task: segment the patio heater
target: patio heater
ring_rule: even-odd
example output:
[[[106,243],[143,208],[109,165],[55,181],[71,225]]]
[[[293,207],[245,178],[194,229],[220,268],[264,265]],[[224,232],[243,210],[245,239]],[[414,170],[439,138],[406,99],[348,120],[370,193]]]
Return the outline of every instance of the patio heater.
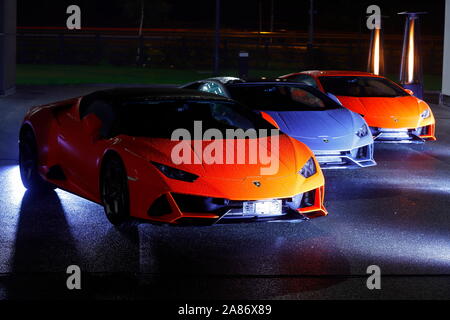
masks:
[[[370,40],[370,45],[368,63],[367,71],[374,74],[379,75],[384,75],[384,52],[383,43],[384,45],[383,33],[381,24],[372,30]]]
[[[421,57],[420,38],[420,21],[419,19],[420,15],[426,14],[426,12],[403,12],[399,15],[406,15],[405,31],[403,45],[402,57],[400,75],[400,83],[404,88],[412,91],[417,98],[423,99],[423,74]]]

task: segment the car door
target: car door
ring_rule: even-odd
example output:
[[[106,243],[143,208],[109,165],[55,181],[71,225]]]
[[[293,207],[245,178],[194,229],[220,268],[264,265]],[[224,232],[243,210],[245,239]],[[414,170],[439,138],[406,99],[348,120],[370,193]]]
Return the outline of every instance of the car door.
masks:
[[[58,141],[63,170],[68,180],[72,187],[77,189],[77,193],[91,199],[93,196],[98,194],[98,183],[99,171],[98,164],[105,147],[105,139],[102,139],[101,134],[107,120],[109,119],[100,113],[94,112],[92,107],[104,102],[94,101],[87,106],[88,111],[81,118],[79,114],[68,113],[61,116],[59,120],[60,126]],[[105,108],[110,107],[105,103]]]

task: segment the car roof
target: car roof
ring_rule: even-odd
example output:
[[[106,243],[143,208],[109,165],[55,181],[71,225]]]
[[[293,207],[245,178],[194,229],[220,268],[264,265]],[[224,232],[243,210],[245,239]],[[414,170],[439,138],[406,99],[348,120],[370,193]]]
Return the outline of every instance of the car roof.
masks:
[[[98,99],[119,102],[129,100],[138,100],[142,99],[147,100],[174,99],[185,99],[218,100],[230,100],[228,99],[214,94],[203,92],[184,89],[168,87],[138,87],[134,88],[116,88],[97,91],[94,92],[85,96],[83,100],[89,100]]]
[[[97,100],[101,100],[105,101],[115,108],[126,102],[170,100],[194,100],[217,101],[225,101],[229,102],[233,100],[215,94],[179,88],[165,87],[157,87],[159,88],[151,87],[138,87],[134,88],[116,88],[96,91],[81,98],[79,109],[80,117],[82,118],[91,102]]]
[[[264,77],[255,78],[245,79],[230,77],[222,77],[210,78],[202,81],[216,81],[221,83],[225,85],[229,84],[242,83],[263,83],[270,82],[274,83],[279,82],[288,82],[288,80],[286,79],[281,78],[277,77],[266,77],[262,76]]]
[[[227,84],[239,82],[244,82],[246,81],[240,78],[232,77],[223,76],[225,77],[214,77],[203,80],[200,81],[214,81],[219,82],[226,85]]]
[[[253,81],[249,81],[237,83],[232,83],[226,86],[231,87],[249,86],[254,85],[261,85],[265,84],[270,85],[290,85],[299,87],[303,87],[309,89],[311,89],[311,87],[305,84],[297,82],[287,80],[283,79],[277,79],[273,80],[265,79],[260,79]]]
[[[361,76],[382,77],[372,73],[366,72],[357,71],[341,70],[307,70],[309,71],[304,71],[296,73],[291,74],[288,76],[293,75],[308,74],[314,76]]]

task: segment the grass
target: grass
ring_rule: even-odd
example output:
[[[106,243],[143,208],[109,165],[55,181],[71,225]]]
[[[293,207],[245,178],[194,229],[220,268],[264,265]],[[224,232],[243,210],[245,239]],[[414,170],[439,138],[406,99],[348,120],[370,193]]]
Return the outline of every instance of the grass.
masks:
[[[207,71],[206,73],[189,70],[159,69],[155,69],[131,67],[121,67],[102,65],[97,66],[75,65],[17,65],[17,84],[38,84],[43,85],[66,84],[109,83],[124,84],[180,84],[186,82],[204,78],[211,75]]]
[[[70,84],[165,84],[183,84],[189,82],[207,78],[213,76],[212,70],[183,70],[166,68],[164,69],[154,68],[122,67],[106,65],[91,66],[83,65],[31,65],[19,64],[17,67],[17,84],[24,84],[47,85]],[[250,77],[275,77],[292,72],[292,70],[250,70]],[[237,70],[222,70],[221,74],[225,76],[238,76]]]
[[[66,84],[181,84],[213,76],[211,70],[183,70],[167,68],[163,69],[154,68],[122,67],[107,65],[96,65],[92,66],[84,65],[31,65],[19,64],[17,67],[17,84],[51,85]],[[273,77],[297,71],[293,70],[280,69],[274,70],[256,70],[250,70],[250,77]],[[436,75],[425,75],[425,90],[441,91],[441,77]],[[238,76],[237,70],[222,70],[221,74],[229,76]],[[390,75],[391,79],[397,80],[395,75]]]
[[[441,91],[442,87],[442,77],[439,75],[435,75],[425,74],[424,77],[424,86],[425,90],[430,91]],[[398,77],[400,77],[396,74],[388,74],[387,77],[397,82],[398,82]]]

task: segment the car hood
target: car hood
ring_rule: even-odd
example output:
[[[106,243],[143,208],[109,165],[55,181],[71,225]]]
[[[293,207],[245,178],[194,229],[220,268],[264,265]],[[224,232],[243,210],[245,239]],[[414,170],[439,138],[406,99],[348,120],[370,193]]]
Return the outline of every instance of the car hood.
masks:
[[[377,127],[416,127],[420,119],[420,115],[428,107],[426,103],[412,96],[389,98],[367,97],[369,98],[347,97],[339,96],[338,98],[345,107],[359,114],[364,115],[365,119],[370,126]]]
[[[282,131],[304,143],[314,151],[323,150],[349,150],[355,148],[361,140],[355,134],[359,128],[365,124],[365,121],[358,115],[344,108],[320,111],[263,111],[272,117]]]
[[[232,149],[236,156],[239,150],[245,150],[246,159],[244,164],[216,163],[209,164],[203,159],[201,150],[205,151],[208,145],[211,146],[211,141],[184,140],[186,154],[182,154],[184,159],[191,159],[190,163],[187,161],[179,164],[172,162],[172,153],[175,155],[180,153],[174,152],[175,148],[180,145],[181,141],[172,141],[168,139],[140,138],[133,138],[133,142],[130,147],[134,153],[144,158],[148,161],[153,161],[193,173],[203,177],[227,179],[237,179],[244,180],[251,177],[258,177],[267,174],[262,174],[262,168],[268,169],[277,161],[278,165],[276,165],[277,171],[270,175],[277,177],[283,177],[295,174],[302,168],[312,155],[312,151],[304,145],[282,133],[278,140],[279,147],[277,149],[275,144],[272,149],[271,138],[232,140],[216,140],[217,143],[223,147],[225,151],[224,162],[226,161],[226,156]],[[248,151],[252,148],[252,143],[258,147],[256,163],[249,163]],[[267,155],[266,161],[260,159],[260,149],[262,154]],[[227,143],[231,142],[232,148],[227,149]]]

